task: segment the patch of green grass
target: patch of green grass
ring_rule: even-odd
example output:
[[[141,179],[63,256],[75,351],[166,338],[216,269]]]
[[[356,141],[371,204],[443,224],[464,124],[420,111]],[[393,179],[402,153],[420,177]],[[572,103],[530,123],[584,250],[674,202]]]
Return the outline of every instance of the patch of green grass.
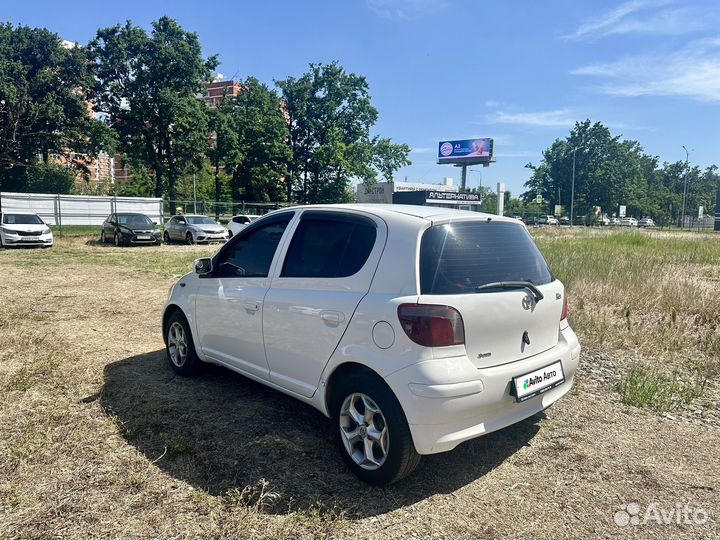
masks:
[[[210,256],[218,249],[218,245],[188,246],[177,245],[165,246],[135,246],[116,248],[110,244],[102,245],[95,238],[81,237],[69,237],[56,240],[55,247],[46,250],[26,249],[0,250],[0,261],[6,258],[14,265],[30,269],[36,268],[41,263],[43,268],[54,267],[63,267],[102,266],[123,267],[166,277],[172,277],[182,275],[192,270],[192,264],[195,259]]]
[[[99,239],[102,228],[101,226],[81,225],[65,225],[61,227],[57,225],[52,225],[50,227],[54,235],[63,237],[90,236],[97,236]]]
[[[672,411],[682,404],[689,404],[692,400],[701,396],[706,384],[706,379],[701,377],[697,374],[689,381],[681,381],[678,373],[664,374],[646,366],[637,364],[630,367],[616,387],[621,396],[623,403],[640,407],[649,408],[659,412]]]

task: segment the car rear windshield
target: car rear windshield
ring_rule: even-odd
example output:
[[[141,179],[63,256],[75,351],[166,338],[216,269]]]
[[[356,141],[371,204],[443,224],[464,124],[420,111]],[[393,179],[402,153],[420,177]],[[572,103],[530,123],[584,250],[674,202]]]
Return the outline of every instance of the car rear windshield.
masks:
[[[44,223],[37,215],[27,214],[5,214],[3,217],[3,224],[26,225],[39,225]]]
[[[477,287],[491,283],[506,281],[528,281],[536,285],[546,284],[554,279],[546,262],[527,231],[522,225],[496,220],[474,220],[433,226],[424,233],[421,244],[420,267],[421,294],[453,294],[474,293]]]

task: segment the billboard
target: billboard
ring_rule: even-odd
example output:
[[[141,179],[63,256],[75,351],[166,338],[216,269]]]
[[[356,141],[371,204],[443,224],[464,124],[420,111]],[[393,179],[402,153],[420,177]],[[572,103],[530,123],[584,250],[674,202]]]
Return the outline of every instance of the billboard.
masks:
[[[490,161],[493,151],[493,139],[489,138],[445,141],[440,142],[438,148],[438,162],[460,162],[469,161],[486,162]]]

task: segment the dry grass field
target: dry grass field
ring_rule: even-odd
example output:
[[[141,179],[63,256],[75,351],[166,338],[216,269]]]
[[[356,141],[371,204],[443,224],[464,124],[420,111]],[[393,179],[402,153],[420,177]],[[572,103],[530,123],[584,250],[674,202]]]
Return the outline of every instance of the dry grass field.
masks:
[[[320,537],[367,538],[717,538],[720,534],[720,387],[720,235],[567,230],[533,232],[557,276],[569,286],[572,322],[585,347],[576,386],[568,396],[539,416],[459,447],[454,452],[426,457],[413,477],[384,489],[366,486],[348,472],[333,445],[330,422],[313,409],[226,370],[212,368],[198,379],[176,378],[163,357],[159,313],[174,277],[187,271],[192,260],[215,249],[196,246],[118,248],[97,245],[90,237],[60,238],[54,250],[0,250],[0,538],[235,538]],[[644,508],[653,503],[666,512],[688,505],[709,515],[705,524],[678,523],[617,526],[612,517],[631,501]]]

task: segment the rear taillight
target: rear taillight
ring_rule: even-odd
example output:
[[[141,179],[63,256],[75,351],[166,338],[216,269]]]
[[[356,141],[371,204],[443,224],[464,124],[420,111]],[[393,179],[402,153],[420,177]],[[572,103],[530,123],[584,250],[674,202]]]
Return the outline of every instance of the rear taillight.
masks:
[[[567,319],[569,314],[569,309],[567,296],[567,292],[565,291],[563,298],[563,303],[562,312],[560,320],[562,321]]]
[[[430,347],[439,347],[464,344],[465,338],[463,321],[459,312],[453,307],[442,305],[416,304],[401,304],[398,308],[398,318],[404,331],[411,340],[420,345]]]

